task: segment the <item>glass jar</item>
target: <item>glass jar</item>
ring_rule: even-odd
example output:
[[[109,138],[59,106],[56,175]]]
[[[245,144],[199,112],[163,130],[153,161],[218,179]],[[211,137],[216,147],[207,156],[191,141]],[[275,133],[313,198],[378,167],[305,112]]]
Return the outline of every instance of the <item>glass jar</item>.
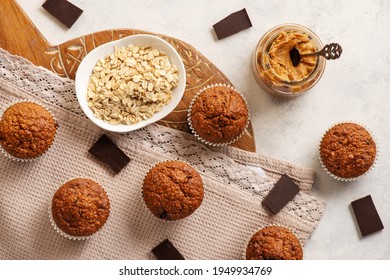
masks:
[[[325,68],[325,58],[312,56],[301,57],[300,63],[296,66],[293,65],[290,57],[290,52],[293,47],[299,50],[300,54],[316,52],[322,49],[323,45],[317,35],[307,28],[301,25],[295,24],[284,24],[275,27],[269,31],[262,37],[257,45],[253,55],[252,64],[253,73],[258,84],[268,93],[276,96],[287,97],[295,97],[301,95],[311,88],[320,80]]]

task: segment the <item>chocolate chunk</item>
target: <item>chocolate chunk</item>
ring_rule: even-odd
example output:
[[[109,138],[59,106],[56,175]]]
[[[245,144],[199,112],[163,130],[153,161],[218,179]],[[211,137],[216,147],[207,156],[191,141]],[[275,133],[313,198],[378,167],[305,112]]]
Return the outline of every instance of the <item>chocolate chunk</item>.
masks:
[[[42,6],[45,9],[51,14],[59,20],[65,25],[69,28],[71,27],[80,16],[83,12],[83,10],[82,10],[73,4],[65,0],[46,0]]]
[[[98,159],[109,166],[115,173],[118,173],[129,163],[130,159],[120,148],[118,148],[104,133],[97,141],[88,151]]]
[[[213,25],[213,27],[217,36],[219,40],[227,37],[237,33],[252,26],[251,22],[245,8],[241,10],[231,14],[217,23]]]
[[[292,200],[299,191],[300,190],[298,186],[291,178],[284,174],[282,176],[264,199],[262,203],[274,214],[277,214],[288,202]]]
[[[182,255],[174,246],[168,239],[166,239],[158,245],[154,248],[153,247],[152,252],[158,260],[185,260],[185,259]]]
[[[165,211],[161,213],[159,217],[162,219],[169,220],[170,220],[168,213]]]
[[[371,195],[367,196],[359,199],[352,202],[351,203],[352,208],[361,233],[362,237],[378,231],[384,229],[384,227],[373,202]]]

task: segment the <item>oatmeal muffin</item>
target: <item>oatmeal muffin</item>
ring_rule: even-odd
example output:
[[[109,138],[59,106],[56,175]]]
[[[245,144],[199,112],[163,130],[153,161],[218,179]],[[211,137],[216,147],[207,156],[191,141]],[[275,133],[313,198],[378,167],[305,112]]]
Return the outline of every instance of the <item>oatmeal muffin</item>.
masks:
[[[325,168],[332,174],[342,179],[349,179],[358,177],[367,172],[374,163],[376,156],[376,145],[370,133],[363,127],[354,123],[341,123],[334,126],[326,132],[322,139],[319,152],[321,161]]]
[[[108,196],[102,187],[97,183],[89,179],[81,178],[77,178],[67,182],[58,189],[53,198],[51,208],[53,220],[59,229],[70,236],[89,236],[101,229],[109,217],[110,209],[110,204]]]
[[[208,144],[213,144],[218,145],[225,144],[229,144],[237,140],[243,133],[247,126],[249,118],[249,110],[243,97],[235,90],[227,86],[221,85],[216,85],[204,89],[200,94],[196,95],[190,106],[189,115],[189,123],[192,130],[195,135]]]
[[[278,226],[269,226],[258,231],[253,235],[249,242],[247,246],[246,253],[246,259],[249,260],[303,260],[303,253],[302,248],[299,241],[295,235],[289,230],[285,228]]]
[[[0,142],[4,150],[11,155],[18,158],[27,159],[36,157],[46,152],[52,144],[56,133],[57,125],[51,113],[41,106],[32,102],[20,102],[9,107],[4,113],[0,122]]]
[[[165,220],[178,220],[186,217],[192,214],[201,204],[203,199],[204,193],[202,178],[196,170],[186,163],[178,161],[167,161],[158,164],[148,172],[143,182],[143,187],[142,191],[144,200],[146,205],[155,216]]]

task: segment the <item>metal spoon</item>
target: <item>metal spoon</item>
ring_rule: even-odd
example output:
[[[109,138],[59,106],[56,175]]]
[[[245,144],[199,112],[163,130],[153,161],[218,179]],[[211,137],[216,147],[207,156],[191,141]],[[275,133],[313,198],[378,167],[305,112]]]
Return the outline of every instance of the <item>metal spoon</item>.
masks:
[[[326,59],[328,60],[332,59],[333,60],[338,59],[341,55],[342,51],[342,47],[338,44],[336,43],[332,43],[324,46],[322,50],[319,51],[314,53],[300,54],[298,49],[294,47],[292,48],[290,52],[290,56],[293,66],[297,66],[300,62],[302,57],[307,56],[322,56]]]

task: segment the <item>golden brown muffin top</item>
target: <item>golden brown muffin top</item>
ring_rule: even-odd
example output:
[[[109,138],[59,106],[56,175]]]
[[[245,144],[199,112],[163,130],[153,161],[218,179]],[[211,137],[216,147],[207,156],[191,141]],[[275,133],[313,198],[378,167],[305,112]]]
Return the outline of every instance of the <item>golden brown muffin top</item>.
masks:
[[[57,125],[51,113],[41,106],[31,102],[20,102],[9,107],[4,113],[0,122],[0,143],[7,152],[12,155],[19,158],[33,158],[42,154],[51,146],[55,136]]]
[[[108,218],[110,211],[110,204],[108,196],[102,187],[97,183],[92,180],[83,178],[78,178],[69,181],[60,187],[55,194],[52,200],[52,212],[53,220],[60,229],[71,236],[87,236],[92,234],[102,228]]]
[[[342,178],[354,178],[364,174],[374,163],[376,155],[376,145],[373,139],[367,130],[358,124],[350,123],[342,123],[336,125],[326,132],[320,144],[320,154],[322,162],[331,173]]]
[[[193,128],[200,137],[205,140],[212,143],[228,143],[240,136],[247,126],[249,115],[247,106],[242,96],[237,92],[235,90],[225,86],[217,86],[206,89],[196,99],[191,110],[191,121]]]
[[[153,214],[161,219],[170,220],[178,220],[186,217],[192,214],[202,203],[204,192],[202,179],[196,170],[186,163],[179,161],[167,161],[159,164],[152,168],[147,174],[143,183],[143,198],[146,205]]]
[[[295,235],[290,231],[284,227],[276,226],[269,226],[258,231],[253,235],[247,246],[246,255],[246,259],[251,260],[303,260],[303,253],[301,245],[299,241]]]

